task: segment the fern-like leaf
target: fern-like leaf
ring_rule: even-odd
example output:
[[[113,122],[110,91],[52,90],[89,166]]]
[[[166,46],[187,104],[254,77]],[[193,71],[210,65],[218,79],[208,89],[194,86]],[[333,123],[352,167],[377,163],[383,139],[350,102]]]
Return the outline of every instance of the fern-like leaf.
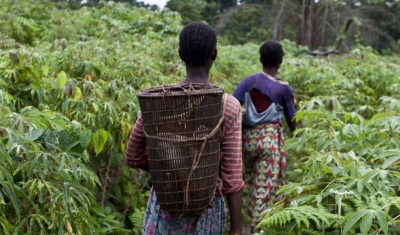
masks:
[[[133,233],[136,234],[141,234],[142,229],[143,225],[143,221],[145,212],[144,210],[141,210],[137,208],[135,208],[133,213],[130,216],[129,214],[129,219],[132,223],[134,227],[133,229]]]
[[[304,227],[302,228],[310,229],[311,225],[310,221],[314,223],[317,229],[321,227],[322,223],[324,224],[324,227],[330,227],[335,221],[335,220],[339,219],[337,215],[329,213],[322,207],[315,208],[315,207],[307,205],[303,206],[295,207],[289,207],[282,210],[270,216],[267,215],[257,226],[257,228],[263,228],[274,227],[278,226],[283,227],[292,222],[295,221],[298,228]]]

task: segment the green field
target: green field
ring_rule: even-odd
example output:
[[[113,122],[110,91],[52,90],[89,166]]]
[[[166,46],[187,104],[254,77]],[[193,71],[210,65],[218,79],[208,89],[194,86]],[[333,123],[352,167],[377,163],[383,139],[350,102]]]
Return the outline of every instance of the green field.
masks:
[[[182,27],[180,15],[169,10],[155,11],[109,2],[98,8],[81,8],[73,11],[65,5],[31,0],[20,0],[18,4],[8,0],[0,1],[0,234],[141,234],[142,221],[150,183],[148,174],[127,167],[123,161],[127,141],[139,109],[136,95],[139,90],[160,84],[177,82],[185,76],[184,65],[178,56],[178,35]],[[294,89],[299,127],[295,138],[287,138],[289,184],[281,189],[283,196],[266,214],[259,226],[266,234],[400,234],[400,56],[383,56],[369,47],[355,46],[346,54],[318,58],[307,55],[305,48],[284,39],[282,43],[286,52],[279,76],[289,82]],[[240,80],[252,73],[261,71],[258,55],[258,45],[249,43],[244,45],[218,45],[219,54],[211,73],[211,81],[231,93]]]

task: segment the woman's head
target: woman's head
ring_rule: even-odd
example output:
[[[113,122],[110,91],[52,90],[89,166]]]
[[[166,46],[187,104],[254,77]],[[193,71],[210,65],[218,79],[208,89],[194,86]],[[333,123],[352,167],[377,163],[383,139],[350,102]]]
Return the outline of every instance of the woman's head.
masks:
[[[192,66],[200,66],[205,65],[208,59],[215,60],[216,56],[216,51],[217,39],[215,30],[211,27],[204,23],[197,22],[193,22],[185,26],[182,30],[179,37],[179,53],[180,57],[187,65]]]
[[[259,50],[260,56],[260,61],[265,68],[279,68],[283,58],[284,54],[284,52],[281,44],[277,42],[273,41],[267,41],[261,46]]]

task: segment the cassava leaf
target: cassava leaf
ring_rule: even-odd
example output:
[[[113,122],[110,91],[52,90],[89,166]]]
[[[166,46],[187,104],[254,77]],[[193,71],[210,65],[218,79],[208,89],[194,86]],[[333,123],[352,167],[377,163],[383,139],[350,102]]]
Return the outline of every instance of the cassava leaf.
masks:
[[[86,129],[81,132],[79,137],[79,141],[82,147],[86,148],[89,144],[91,140],[92,136],[92,131],[88,129]]]
[[[78,101],[81,97],[82,93],[81,94],[81,90],[80,88],[76,86],[75,89],[74,93],[74,97],[73,99],[74,101]]]
[[[346,222],[343,228],[343,234],[347,234],[359,220],[361,218],[366,214],[369,212],[367,211],[356,211],[358,212],[354,212],[346,216],[345,217],[344,219]]]
[[[6,195],[10,201],[11,201],[14,208],[16,215],[17,213],[18,218],[21,218],[21,205],[14,191],[13,187],[9,185],[11,183],[4,182],[0,182],[1,187],[2,186],[6,193]]]
[[[70,144],[70,140],[71,136],[69,132],[65,130],[64,130],[60,132],[58,136],[59,145],[62,150],[65,150],[68,146]]]
[[[377,219],[380,227],[386,235],[387,233],[388,235],[388,222],[385,217],[386,217],[385,214],[379,211],[376,214]]]
[[[368,233],[370,229],[372,224],[372,220],[374,216],[374,211],[369,211],[365,216],[364,214],[362,221],[360,225],[361,233],[363,235],[369,234]]]
[[[400,155],[396,155],[398,156],[393,156],[389,158],[386,159],[382,165],[382,168],[386,168],[390,166],[395,163],[398,163],[400,159]]]
[[[49,71],[49,66],[47,65],[43,65],[42,67],[42,71],[45,76],[47,76]]]
[[[66,77],[67,77],[65,72],[64,71],[60,71],[62,72],[58,73],[57,78],[58,85],[57,85],[60,90],[66,83]]]
[[[97,156],[102,150],[103,150],[104,146],[107,141],[107,132],[104,130],[99,130],[99,131],[93,134],[92,138],[94,147]]]

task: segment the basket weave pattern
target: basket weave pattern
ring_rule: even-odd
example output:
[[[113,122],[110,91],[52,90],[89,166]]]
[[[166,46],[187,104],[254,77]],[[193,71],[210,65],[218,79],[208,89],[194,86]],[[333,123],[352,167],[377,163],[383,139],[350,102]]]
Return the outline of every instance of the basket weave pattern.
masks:
[[[143,119],[143,129],[145,133],[147,150],[152,183],[162,210],[170,214],[198,215],[212,205],[218,177],[220,156],[221,134],[221,124],[223,120],[223,90],[217,87],[200,84],[192,84],[183,86],[160,86],[141,91],[138,96]]]

